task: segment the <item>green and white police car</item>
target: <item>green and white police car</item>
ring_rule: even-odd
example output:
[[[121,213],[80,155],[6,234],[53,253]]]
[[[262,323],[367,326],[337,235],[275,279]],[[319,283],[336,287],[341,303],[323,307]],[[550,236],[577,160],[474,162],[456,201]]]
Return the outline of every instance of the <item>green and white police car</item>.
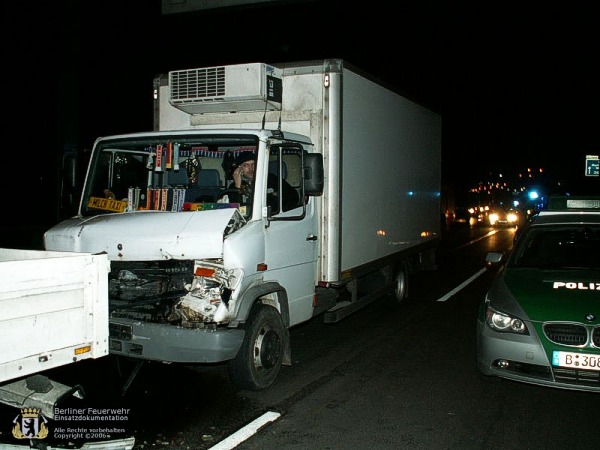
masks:
[[[481,373],[522,382],[565,389],[600,392],[600,197],[562,197],[550,199],[549,209],[536,214],[520,231],[505,262],[502,253],[491,252],[487,256],[488,264],[503,263],[480,307],[477,320],[477,364]]]

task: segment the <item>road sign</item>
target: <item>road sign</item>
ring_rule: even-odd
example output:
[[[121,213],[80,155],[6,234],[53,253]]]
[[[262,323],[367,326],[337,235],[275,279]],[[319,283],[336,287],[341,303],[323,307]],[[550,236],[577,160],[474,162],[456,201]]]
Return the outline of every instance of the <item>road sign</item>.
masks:
[[[598,155],[586,155],[586,166],[585,175],[588,176],[596,176],[596,177],[600,176],[600,160]]]

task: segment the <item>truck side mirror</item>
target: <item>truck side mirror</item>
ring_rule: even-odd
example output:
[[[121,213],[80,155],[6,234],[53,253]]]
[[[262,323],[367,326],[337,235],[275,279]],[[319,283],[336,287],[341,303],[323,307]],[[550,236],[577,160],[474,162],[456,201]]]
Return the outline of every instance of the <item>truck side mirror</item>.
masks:
[[[304,178],[304,194],[310,196],[318,196],[322,195],[324,187],[324,179],[323,156],[320,154],[313,153],[304,155],[303,180]]]

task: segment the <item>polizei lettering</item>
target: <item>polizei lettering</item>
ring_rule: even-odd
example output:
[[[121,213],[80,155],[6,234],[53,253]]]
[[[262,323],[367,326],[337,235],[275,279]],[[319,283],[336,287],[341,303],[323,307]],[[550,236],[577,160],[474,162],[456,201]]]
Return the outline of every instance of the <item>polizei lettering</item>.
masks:
[[[554,289],[562,289],[562,288],[574,290],[574,289],[581,290],[596,290],[600,291],[600,282],[568,282],[556,281],[552,283]]]

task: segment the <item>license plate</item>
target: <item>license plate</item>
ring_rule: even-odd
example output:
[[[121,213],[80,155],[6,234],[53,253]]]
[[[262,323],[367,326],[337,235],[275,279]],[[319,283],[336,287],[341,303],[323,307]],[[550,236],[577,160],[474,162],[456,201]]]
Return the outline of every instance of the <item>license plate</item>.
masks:
[[[552,365],[557,366],[571,368],[600,371],[600,355],[593,355],[581,353],[558,351],[553,351]]]

